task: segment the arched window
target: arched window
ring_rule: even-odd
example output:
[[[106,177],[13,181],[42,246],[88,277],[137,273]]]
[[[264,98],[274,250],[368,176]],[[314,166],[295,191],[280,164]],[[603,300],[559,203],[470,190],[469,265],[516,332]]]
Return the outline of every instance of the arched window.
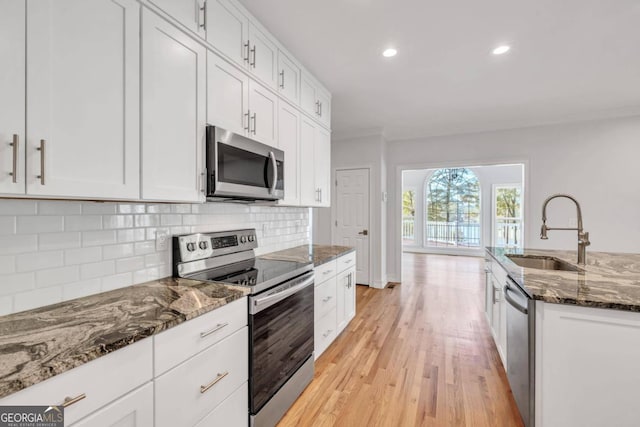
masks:
[[[471,170],[464,168],[446,168],[437,170],[426,180],[426,219],[424,239],[425,246],[464,247],[479,247],[481,234],[480,217],[480,186],[477,177]]]

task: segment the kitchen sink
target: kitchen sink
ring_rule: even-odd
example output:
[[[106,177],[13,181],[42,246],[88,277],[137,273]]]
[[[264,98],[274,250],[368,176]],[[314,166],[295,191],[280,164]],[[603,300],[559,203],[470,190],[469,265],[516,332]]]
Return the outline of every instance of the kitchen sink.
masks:
[[[571,271],[578,272],[583,270],[562,260],[553,257],[545,256],[523,255],[506,255],[511,261],[520,266],[526,268],[531,268],[543,270],[550,270]]]

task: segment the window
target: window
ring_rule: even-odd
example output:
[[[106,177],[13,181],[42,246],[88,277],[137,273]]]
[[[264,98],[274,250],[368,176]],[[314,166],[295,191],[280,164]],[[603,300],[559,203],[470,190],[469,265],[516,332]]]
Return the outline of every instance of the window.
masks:
[[[522,190],[520,184],[494,185],[493,208],[493,246],[497,247],[518,248],[522,248]]]
[[[480,246],[481,227],[480,222],[480,186],[477,177],[471,170],[464,168],[437,169],[427,181],[426,188],[427,211],[425,233],[425,246],[438,247],[465,247],[476,248]]]

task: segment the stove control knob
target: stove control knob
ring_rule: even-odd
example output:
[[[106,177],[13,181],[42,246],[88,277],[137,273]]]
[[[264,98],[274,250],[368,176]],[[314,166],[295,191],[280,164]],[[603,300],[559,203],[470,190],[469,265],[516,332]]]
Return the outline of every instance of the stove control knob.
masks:
[[[256,280],[255,278],[251,278],[249,282],[251,284],[249,285],[254,285],[256,284]]]
[[[196,244],[193,242],[189,242],[188,244],[187,242],[186,249],[190,252],[192,252],[196,250]]]
[[[206,250],[208,247],[208,243],[205,241],[200,241],[199,246],[200,249],[202,250]]]
[[[248,238],[249,242],[254,242],[255,240],[255,235],[249,235]]]
[[[240,242],[242,243],[246,243],[247,241],[247,237],[243,235],[243,236],[240,237]]]

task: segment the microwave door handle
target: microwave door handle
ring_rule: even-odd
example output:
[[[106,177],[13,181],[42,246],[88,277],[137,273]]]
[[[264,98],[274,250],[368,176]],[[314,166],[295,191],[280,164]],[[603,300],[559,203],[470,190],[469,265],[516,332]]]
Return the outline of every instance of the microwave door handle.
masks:
[[[269,157],[271,161],[273,169],[272,178],[272,182],[270,190],[270,194],[272,194],[275,192],[277,181],[278,172],[276,159],[274,154],[271,150],[269,153]]]

